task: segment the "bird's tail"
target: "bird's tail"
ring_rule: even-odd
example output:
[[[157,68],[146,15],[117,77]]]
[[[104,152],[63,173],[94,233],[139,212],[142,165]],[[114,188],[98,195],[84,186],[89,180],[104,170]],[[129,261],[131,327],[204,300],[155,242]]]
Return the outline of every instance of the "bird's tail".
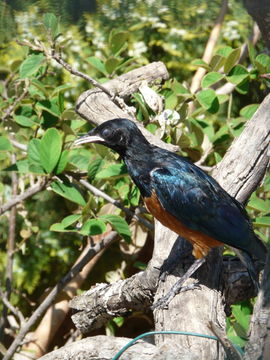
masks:
[[[239,249],[233,248],[234,251],[241,261],[245,267],[246,267],[250,277],[256,289],[259,290],[258,278],[258,274],[255,268],[253,259],[252,258],[250,254],[243,250]]]
[[[252,233],[253,237],[249,242],[250,246],[249,253],[253,256],[257,258],[259,260],[260,260],[264,265],[266,261],[267,249],[267,248],[261,239],[254,233],[253,234]]]

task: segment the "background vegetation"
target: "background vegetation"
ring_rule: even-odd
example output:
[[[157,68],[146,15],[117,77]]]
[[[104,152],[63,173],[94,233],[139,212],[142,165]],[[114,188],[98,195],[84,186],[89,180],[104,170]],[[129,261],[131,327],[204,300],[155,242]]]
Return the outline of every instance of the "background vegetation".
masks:
[[[171,79],[153,89],[164,97],[166,113],[153,109],[141,93],[133,94],[129,104],[135,106],[138,118],[147,128],[165,141],[179,145],[182,154],[201,164],[209,171],[219,162],[234,138],[240,134],[246,121],[251,117],[269,90],[269,80],[264,75],[270,72],[270,59],[264,52],[264,45],[259,41],[255,47],[249,44],[249,56],[239,65],[240,49],[252,31],[252,21],[238,0],[230,1],[221,34],[215,48],[215,55],[209,65],[196,58],[201,58],[213,24],[220,10],[220,1],[137,1],[103,0],[98,3],[85,1],[53,1],[13,1],[0,3],[0,81],[0,108],[1,116],[0,157],[1,165],[0,188],[1,203],[5,204],[41,179],[46,179],[48,187],[18,204],[14,223],[10,210],[0,217],[0,278],[2,291],[7,293],[10,303],[19,309],[24,317],[28,317],[47,292],[70,268],[79,255],[89,236],[105,233],[110,225],[120,233],[122,240],[108,248],[80,289],[87,289],[96,282],[112,281],[129,276],[143,267],[151,257],[152,232],[125,216],[122,211],[78,185],[74,173],[85,173],[91,184],[133,210],[142,206],[138,191],[127,176],[125,168],[116,155],[102,147],[73,148],[72,143],[78,135],[89,130],[91,125],[77,116],[74,110],[77,97],[90,86],[84,79],[73,76],[47,54],[52,45],[72,67],[87,74],[102,83],[132,69],[153,61],[164,61],[169,71]],[[266,176],[263,184],[252,196],[247,208],[257,232],[266,243],[269,237],[270,177]],[[240,346],[244,345],[253,303],[235,304],[228,322],[228,335]],[[152,327],[151,314],[134,314],[129,320],[117,319],[103,331],[133,337]],[[189,86],[198,65],[205,67],[207,72],[196,95],[190,93]],[[10,319],[2,336],[6,347],[18,329],[19,324],[10,326]],[[235,85],[234,91],[228,94],[219,94],[214,91],[229,82]],[[68,337],[71,325],[66,323],[61,333]],[[35,50],[36,38],[46,51]],[[57,338],[50,345],[61,345],[64,341]],[[194,101],[194,111],[189,111],[189,101]],[[27,39],[33,47],[18,42]],[[144,217],[151,221],[151,217],[145,213]],[[53,15],[60,16],[58,23]],[[2,304],[0,308],[4,316]]]

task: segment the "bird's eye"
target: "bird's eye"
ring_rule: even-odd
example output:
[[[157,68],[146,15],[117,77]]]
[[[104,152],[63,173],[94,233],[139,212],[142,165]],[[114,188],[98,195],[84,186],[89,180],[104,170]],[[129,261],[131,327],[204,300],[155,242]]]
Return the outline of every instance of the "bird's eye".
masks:
[[[111,134],[111,130],[107,128],[106,128],[102,131],[101,136],[104,138],[106,138],[110,136]]]

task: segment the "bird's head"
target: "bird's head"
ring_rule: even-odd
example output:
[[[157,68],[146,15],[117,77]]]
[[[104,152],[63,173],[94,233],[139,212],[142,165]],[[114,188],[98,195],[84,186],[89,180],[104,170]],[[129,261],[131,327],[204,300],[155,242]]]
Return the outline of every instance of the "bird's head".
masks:
[[[78,145],[86,143],[96,143],[101,144],[110,148],[118,152],[121,156],[125,156],[127,150],[144,144],[149,144],[138,128],[135,123],[127,119],[118,118],[111,120],[105,122],[93,129],[87,134],[81,137],[74,142],[74,145]]]

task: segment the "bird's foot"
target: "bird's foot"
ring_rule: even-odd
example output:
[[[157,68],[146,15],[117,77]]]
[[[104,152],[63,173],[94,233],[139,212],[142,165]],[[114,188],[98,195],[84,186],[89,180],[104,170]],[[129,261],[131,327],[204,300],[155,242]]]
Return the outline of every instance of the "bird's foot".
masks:
[[[158,300],[158,301],[151,306],[153,310],[158,308],[160,309],[164,309],[168,308],[168,305],[170,302],[178,293],[186,291],[200,288],[200,286],[198,283],[194,283],[183,287],[183,285],[187,279],[191,277],[198,268],[204,263],[206,259],[204,258],[200,258],[202,259],[197,259],[189,268],[185,274],[177,281],[166,295]]]
[[[200,289],[200,285],[198,283],[194,283],[184,286],[182,286],[182,282],[181,279],[179,279],[166,295],[157,300],[152,306],[151,308],[152,310],[159,309],[168,309],[168,306],[172,299],[178,294],[182,292],[183,292],[196,289]],[[180,282],[180,280],[181,281],[181,285]]]
[[[167,258],[164,263],[161,267],[160,270],[159,280],[163,282],[165,282],[167,276],[172,273],[175,268],[181,263],[185,264],[186,263],[185,259],[189,259],[187,260],[190,261],[191,255],[191,253],[189,249],[187,251],[183,252],[179,257],[179,255],[172,257]]]

